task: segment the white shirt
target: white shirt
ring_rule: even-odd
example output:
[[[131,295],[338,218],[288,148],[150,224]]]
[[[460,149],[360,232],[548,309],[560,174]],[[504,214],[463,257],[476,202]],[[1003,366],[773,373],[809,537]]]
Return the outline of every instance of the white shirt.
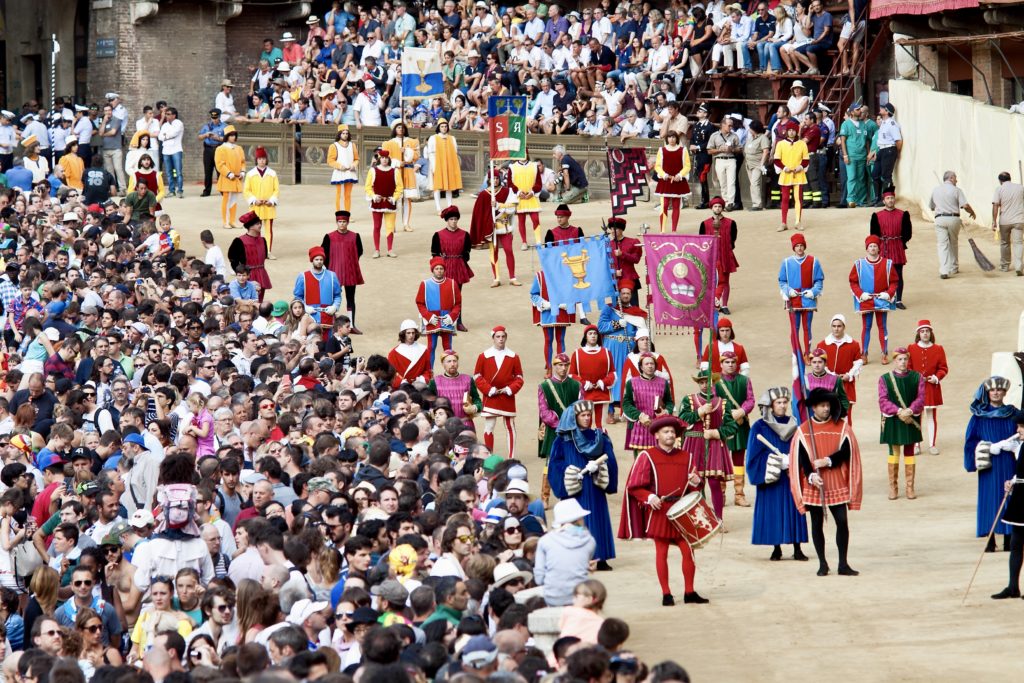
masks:
[[[613,41],[614,37],[613,28],[608,17],[603,17],[599,20],[592,22],[591,36],[597,39],[600,44],[613,49]]]
[[[95,131],[92,121],[86,116],[84,116],[77,121],[73,128],[75,134],[78,138],[80,145],[91,144],[91,138]]]
[[[181,121],[175,118],[175,120],[166,122],[160,126],[158,138],[163,142],[162,152],[165,156],[183,152],[182,144],[184,132],[184,127]]]
[[[667,70],[671,57],[671,50],[664,44],[659,48],[649,50],[648,55],[647,70],[653,73],[659,73]]]
[[[365,93],[361,93],[356,97],[352,109],[357,115],[360,123],[365,126],[378,126],[382,125],[381,112],[380,107],[372,103]]]
[[[215,99],[215,107],[221,110],[222,114],[230,114],[237,115],[237,110],[236,110],[233,98],[230,94],[227,94],[222,91],[218,93]]]
[[[145,131],[150,134],[151,142],[151,147],[156,147],[156,140],[161,128],[159,120],[154,117],[148,121],[143,117],[136,121],[135,128],[136,132],[141,131]]]
[[[383,41],[375,40],[371,43],[368,43],[363,49],[361,57],[360,65],[365,66],[365,64],[367,57],[371,57],[375,58],[378,64],[381,64],[381,57],[385,45]]]
[[[180,569],[188,567],[196,569],[200,575],[200,583],[205,586],[214,578],[214,566],[205,542],[198,536],[186,541],[173,541],[162,538],[151,539],[137,546],[132,557],[132,563],[137,569],[134,579],[135,584],[143,593],[149,588],[151,577],[164,575],[173,577]]]
[[[223,276],[226,272],[226,265],[223,253],[219,246],[214,245],[209,248],[205,254],[204,263],[213,267],[216,273]]]
[[[465,573],[461,565],[452,553],[445,553],[437,559],[430,571],[430,576],[439,577],[453,576],[463,580],[467,579]]]
[[[621,127],[621,134],[625,135],[630,134],[640,136],[643,132],[646,125],[646,119],[642,118],[638,116],[632,124],[628,119],[627,119],[622,122]]]
[[[523,34],[535,42],[535,43],[540,42],[545,26],[544,21],[535,16],[533,20],[522,22],[519,26]]]
[[[536,111],[542,114],[543,118],[550,118],[554,112],[554,91],[550,89],[546,92],[542,90],[536,95]]]

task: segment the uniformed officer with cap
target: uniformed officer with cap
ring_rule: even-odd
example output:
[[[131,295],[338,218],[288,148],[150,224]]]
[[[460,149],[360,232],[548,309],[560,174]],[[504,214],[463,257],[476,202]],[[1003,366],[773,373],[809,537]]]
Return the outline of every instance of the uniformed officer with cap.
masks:
[[[879,107],[881,120],[877,134],[877,145],[878,149],[874,168],[873,179],[876,186],[878,199],[874,206],[882,206],[881,189],[893,186],[893,175],[895,165],[902,147],[903,141],[900,124],[893,117],[896,108],[889,102]]]
[[[215,107],[209,111],[210,120],[200,130],[198,137],[203,143],[204,188],[201,196],[205,197],[211,195],[211,190],[215,165],[215,151],[223,143],[225,123],[221,119],[222,111]]]
[[[711,157],[707,150],[708,143],[712,134],[718,129],[708,118],[709,111],[705,103],[701,103],[697,110],[698,121],[694,125],[691,132],[689,150],[694,160],[693,168],[701,187],[701,202],[697,209],[707,209],[710,196],[707,177],[710,172]]]

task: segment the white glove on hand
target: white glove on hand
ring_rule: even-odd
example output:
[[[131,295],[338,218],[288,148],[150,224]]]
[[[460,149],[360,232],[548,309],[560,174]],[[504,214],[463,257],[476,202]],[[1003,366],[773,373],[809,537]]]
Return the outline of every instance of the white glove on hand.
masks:
[[[496,387],[491,387],[488,392],[488,397],[492,397],[496,395],[498,391]]]
[[[791,287],[788,291],[788,296],[791,298],[795,297],[799,295],[798,291],[792,288]]]
[[[885,301],[891,301],[891,296],[887,293],[883,292],[883,293],[877,295],[877,298],[881,299]]]
[[[788,470],[790,466],[790,457],[788,453],[784,453],[782,458],[781,469],[784,470]]]
[[[801,294],[803,297],[812,299],[816,298],[812,290],[804,290]]]
[[[597,386],[600,390],[604,390],[606,388],[604,384],[603,380],[599,380],[598,379]]]
[[[314,307],[305,304],[304,309],[307,314],[311,314],[315,311]]]
[[[940,383],[940,381],[938,377],[934,375],[928,377],[927,381],[932,384],[936,384],[936,385]]]
[[[652,506],[653,502],[654,502],[658,500],[658,496],[652,493],[653,494],[649,494],[649,496],[647,500],[647,504]]]
[[[822,487],[823,481],[820,475],[816,473],[811,473],[808,478],[809,484],[815,487]]]
[[[442,324],[445,326],[453,326],[454,322],[450,315],[445,315],[441,320]]]
[[[511,389],[512,388],[506,387],[501,390],[501,391],[510,397],[513,396],[513,393]]]
[[[583,386],[584,391],[590,391],[594,386],[594,385],[591,381],[586,381]]]
[[[1002,442],[998,442],[990,444],[989,449],[990,454],[995,455],[999,453],[1003,450]]]
[[[434,314],[428,319],[428,323],[431,325],[437,325],[439,321],[439,317],[435,314]]]
[[[551,304],[547,301],[543,301],[543,299],[538,307],[540,311],[547,311],[551,309]]]
[[[865,292],[860,295],[859,300],[862,302],[869,300],[871,298],[871,294]]]
[[[331,316],[335,315],[336,311],[336,307],[332,305],[323,309],[323,312],[330,316]]]
[[[584,471],[590,474],[596,473],[599,469],[599,464],[595,461],[589,461],[587,465],[585,466]]]

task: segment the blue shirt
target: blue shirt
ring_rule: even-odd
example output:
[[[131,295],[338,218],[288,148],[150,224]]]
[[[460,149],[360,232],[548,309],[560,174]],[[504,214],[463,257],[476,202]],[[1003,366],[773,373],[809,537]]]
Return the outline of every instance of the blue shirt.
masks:
[[[205,124],[200,130],[200,134],[212,133],[219,137],[223,138],[224,134],[223,132],[226,125],[221,120],[215,123],[211,121]],[[208,138],[203,139],[204,146],[211,147],[219,147],[223,142]]]
[[[831,14],[828,12],[823,12],[811,18],[813,29],[812,36],[814,40],[818,40],[827,28],[831,28],[833,21]],[[829,46],[832,41],[831,36],[822,42]]]
[[[33,173],[22,166],[13,166],[6,174],[9,187],[16,187],[25,192],[30,192],[32,188]]]
[[[258,299],[258,292],[255,283],[251,280],[247,282],[245,286],[241,286],[237,279],[229,283],[229,292],[232,297],[237,300],[254,300]]]
[[[623,38],[629,39],[631,35],[640,35],[639,27],[635,21],[630,19],[623,23],[618,23],[614,24],[613,31],[616,37],[616,40]]]

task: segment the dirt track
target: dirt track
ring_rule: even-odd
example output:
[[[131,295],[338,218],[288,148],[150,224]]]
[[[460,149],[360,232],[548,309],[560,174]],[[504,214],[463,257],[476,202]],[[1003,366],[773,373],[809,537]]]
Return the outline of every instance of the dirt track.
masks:
[[[962,440],[972,394],[989,371],[991,351],[1016,351],[1018,316],[1024,305],[1024,289],[1012,273],[982,273],[973,262],[965,234],[960,235],[961,275],[946,281],[938,279],[933,225],[917,218],[906,271],[908,309],[889,316],[890,349],[912,341],[917,319],[930,318],[952,366],[942,389],[948,406],[940,412],[940,455],[918,457],[917,501],[887,501],[885,452],[878,444],[877,380],[882,369],[876,340],[859,383],[855,423],[864,463],[864,509],[851,515],[850,563],[862,573],[859,577],[815,577],[816,563],[768,562],[769,548],[750,546],[751,509],[725,508],[729,532],[698,553],[697,589],[712,602],[706,606],[661,607],[651,543],[620,543],[613,572],[598,575],[610,590],[606,613],[627,620],[633,629],[629,645],[651,663],[670,657],[685,665],[695,681],[794,680],[799,681],[846,680],[1020,680],[1017,651],[1024,633],[1024,603],[1016,599],[993,603],[988,596],[1006,585],[1006,554],[987,555],[965,607],[959,603],[983,543],[974,537],[975,480],[962,469]],[[780,260],[789,254],[789,233],[776,234],[779,212],[737,212],[739,272],[733,276],[731,318],[750,358],[754,389],[791,382],[787,323],[775,286]],[[456,339],[466,371],[489,342],[488,329],[499,321],[510,328],[509,346],[521,354],[528,382],[519,399],[520,453],[529,466],[533,490],[538,491],[542,465],[534,456],[535,384],[542,378],[541,333],[530,325],[528,290],[536,263],[529,253],[516,250],[517,270],[524,287],[490,289],[486,252],[473,251],[471,265],[478,275],[464,293],[464,318],[471,332]],[[442,226],[431,201],[414,205],[415,232],[396,235],[397,259],[371,260],[371,229],[365,202],[353,201],[354,226],[362,235],[367,254],[361,264],[368,283],[359,290],[358,326],[367,334],[356,339],[357,353],[384,352],[394,344],[399,321],[415,314],[413,300],[418,282],[426,276],[430,235]],[[808,211],[805,217],[809,249],[823,264],[827,281],[814,327],[816,341],[826,335],[830,315],[842,311],[850,321],[848,333],[860,337],[847,279],[854,259],[862,255],[869,210]],[[306,267],[306,251],[333,228],[333,187],[283,187],[276,233],[278,261],[270,262],[274,298],[289,299],[295,276]],[[198,187],[189,186],[190,198],[165,201],[188,251],[198,254],[200,229],[219,225],[219,198],[200,199]],[[691,390],[686,378],[694,360],[692,337],[658,337],[658,350],[667,355],[679,391]],[[607,201],[574,207],[574,222],[593,235],[609,211]],[[655,204],[642,204],[630,212],[628,234],[636,235],[642,222],[658,225]],[[996,265],[999,251],[988,231],[976,226],[969,230]],[[705,214],[686,209],[682,219],[683,232],[693,232]],[[676,554],[671,568],[674,591],[680,598],[683,591]],[[212,229],[224,252],[237,232]],[[473,200],[466,194],[459,203],[467,229]],[[618,424],[609,431],[617,449],[623,443],[624,427]],[[553,204],[543,206],[542,228],[553,226]],[[632,456],[619,453],[623,481]],[[567,344],[578,344],[579,327],[568,331]],[[835,568],[835,546],[830,540],[828,551]],[[617,523],[618,495],[611,505]]]

